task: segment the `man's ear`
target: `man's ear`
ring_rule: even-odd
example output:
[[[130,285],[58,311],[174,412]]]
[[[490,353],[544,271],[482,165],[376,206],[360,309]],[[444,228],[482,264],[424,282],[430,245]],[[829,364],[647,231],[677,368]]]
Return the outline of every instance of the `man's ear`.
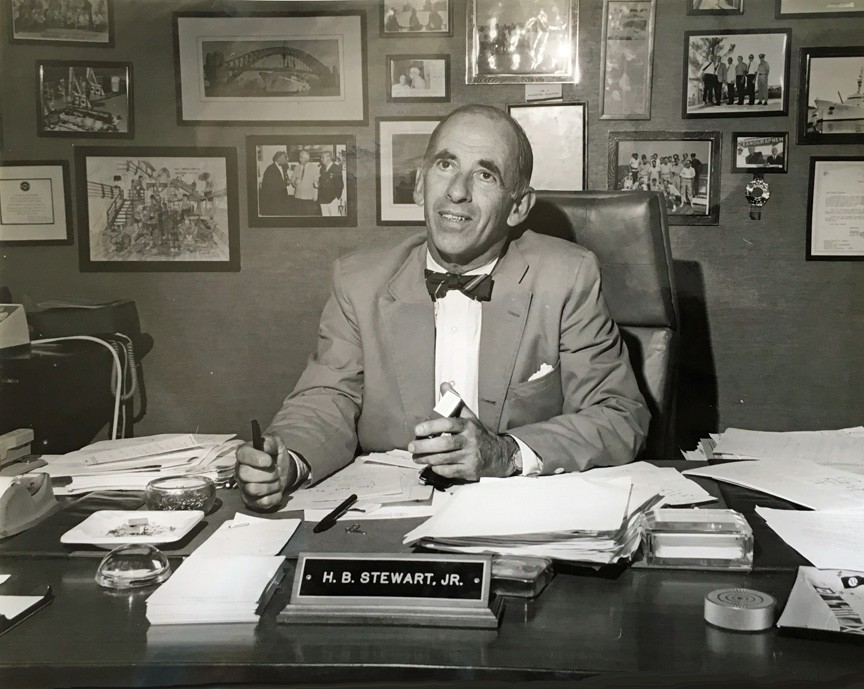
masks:
[[[423,166],[417,168],[413,195],[414,203],[419,206],[424,206],[424,181]]]
[[[527,218],[536,201],[536,196],[534,190],[530,189],[519,199],[514,201],[512,208],[508,217],[507,222],[510,227],[515,227],[524,222]]]

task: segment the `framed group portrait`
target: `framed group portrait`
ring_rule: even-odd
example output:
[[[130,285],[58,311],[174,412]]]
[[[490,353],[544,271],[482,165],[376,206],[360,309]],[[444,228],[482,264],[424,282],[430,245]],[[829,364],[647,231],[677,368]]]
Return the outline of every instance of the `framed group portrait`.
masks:
[[[404,37],[409,35],[426,36],[452,36],[453,13],[452,0],[381,0],[380,17],[380,36],[385,37]]]
[[[377,224],[382,225],[424,225],[423,207],[416,203],[414,196],[415,185],[422,166],[424,155],[431,135],[441,118],[411,117],[382,117],[376,119],[378,152],[376,181],[378,194],[377,205]]]
[[[237,192],[236,149],[224,147],[116,147],[76,147],[75,154],[80,263],[81,271],[235,271],[240,269]]]
[[[466,73],[466,84],[523,83],[562,83],[579,81],[578,40],[578,0],[548,0],[542,3],[532,2],[501,2],[497,0],[467,0]]]
[[[36,68],[37,88],[37,133],[41,136],[111,138],[131,138],[134,133],[134,113],[132,89],[132,62],[110,62],[53,60],[37,62]]]
[[[699,132],[628,132],[614,131],[609,134],[607,189],[612,190],[656,191],[664,196],[670,225],[715,225],[719,223],[721,136],[719,131]]]
[[[656,0],[604,0],[603,19],[603,33],[601,45],[601,61],[603,72],[601,82],[601,108],[600,119],[650,119],[653,52]]]
[[[242,16],[211,12],[178,12],[173,15],[178,124],[252,125],[265,123],[301,125],[365,125],[368,121],[366,46],[366,16],[364,12],[322,10],[317,12],[293,13],[253,13]]]
[[[754,29],[746,30],[685,31],[682,112],[682,118],[745,117],[766,117],[788,114],[789,69],[790,53],[788,29]]]
[[[316,227],[355,227],[357,222],[356,175],[356,149],[354,135],[283,135],[249,136],[246,140],[247,162],[246,169],[248,193],[248,220],[250,227],[289,227],[293,226]]]
[[[586,189],[587,179],[586,153],[587,149],[587,105],[583,102],[573,102],[565,103],[552,102],[508,105],[508,112],[522,127],[531,143],[534,159],[531,187],[539,191],[580,191]]]
[[[687,13],[689,15],[739,15],[744,13],[744,0],[685,0]]]
[[[797,137],[798,144],[864,144],[864,93],[861,88],[864,83],[864,47],[817,47],[801,49]]]
[[[385,61],[386,70],[384,83],[388,85],[386,98],[388,102],[450,102],[450,56],[446,54],[425,55],[411,54],[387,55]]]
[[[861,191],[864,187],[864,156],[826,157],[810,158],[806,260],[864,260],[864,216],[861,212]]]
[[[831,18],[855,16],[864,16],[864,0],[776,0],[775,18],[813,18],[822,17]]]
[[[9,38],[12,43],[24,43],[48,45],[72,45],[102,47],[114,47],[114,39],[113,0],[6,0],[7,25],[9,29]]]
[[[731,139],[731,172],[770,173],[786,173],[788,169],[788,132],[734,132]]]
[[[0,245],[59,245],[72,243],[71,199],[69,193],[69,164],[66,160],[47,161],[0,161]]]

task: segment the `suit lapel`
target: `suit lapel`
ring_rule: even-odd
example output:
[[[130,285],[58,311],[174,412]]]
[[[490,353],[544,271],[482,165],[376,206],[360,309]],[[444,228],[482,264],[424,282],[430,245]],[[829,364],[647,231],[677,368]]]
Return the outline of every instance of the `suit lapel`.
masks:
[[[406,423],[412,437],[414,425],[428,416],[435,404],[434,385],[434,355],[435,337],[433,304],[426,289],[423,274],[426,246],[424,242],[413,250],[401,268],[388,285],[388,290],[380,300],[380,307],[389,356],[399,388],[405,412]]]
[[[519,346],[525,326],[533,292],[520,283],[529,266],[514,242],[510,244],[506,253],[495,267],[493,274],[494,283],[491,301],[483,303],[483,312],[479,358],[479,419],[488,429],[497,432],[503,408],[503,404],[511,379]]]

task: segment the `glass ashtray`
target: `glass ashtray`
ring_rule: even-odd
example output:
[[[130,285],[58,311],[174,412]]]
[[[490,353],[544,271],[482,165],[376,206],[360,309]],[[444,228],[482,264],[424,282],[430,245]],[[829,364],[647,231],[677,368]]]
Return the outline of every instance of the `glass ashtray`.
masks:
[[[216,495],[215,483],[207,476],[179,476],[154,479],[147,484],[145,491],[145,503],[148,510],[200,510],[207,514],[215,503]]]
[[[99,586],[114,590],[125,590],[145,587],[163,583],[171,574],[171,568],[167,557],[157,548],[148,544],[126,544],[113,549],[102,559],[97,569],[95,580]]]

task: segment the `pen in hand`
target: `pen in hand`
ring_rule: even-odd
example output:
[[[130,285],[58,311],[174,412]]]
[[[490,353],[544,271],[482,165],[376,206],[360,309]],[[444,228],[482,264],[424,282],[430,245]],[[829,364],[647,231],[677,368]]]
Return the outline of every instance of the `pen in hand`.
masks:
[[[264,451],[264,441],[261,432],[260,426],[257,420],[253,419],[251,422],[252,434],[252,442],[254,450]]]

